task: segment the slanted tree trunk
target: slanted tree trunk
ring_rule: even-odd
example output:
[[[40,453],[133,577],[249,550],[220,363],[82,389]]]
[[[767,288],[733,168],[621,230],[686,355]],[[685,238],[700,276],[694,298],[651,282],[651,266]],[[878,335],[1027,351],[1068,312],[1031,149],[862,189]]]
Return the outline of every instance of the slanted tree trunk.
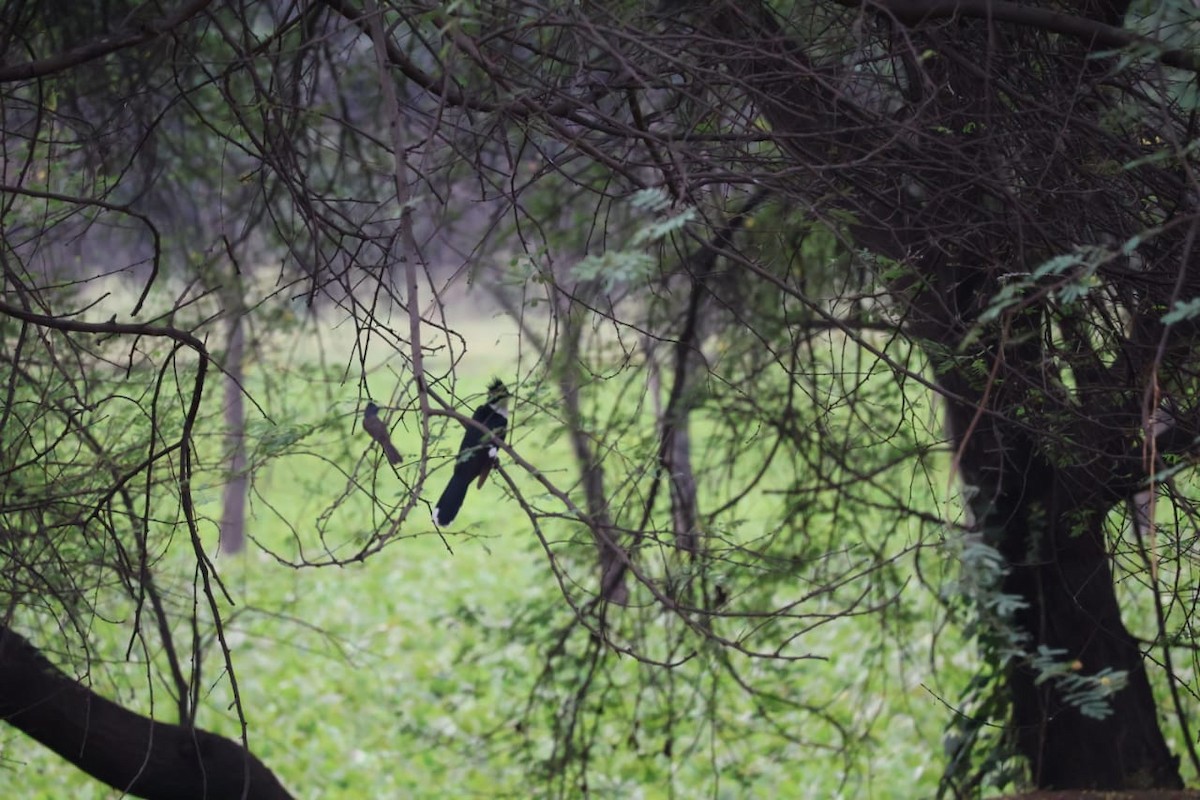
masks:
[[[289,800],[291,796],[268,767],[238,743],[202,730],[185,728],[144,717],[98,695],[51,664],[28,640],[6,627],[0,626],[0,717],[90,775],[127,795],[154,800]]]
[[[580,340],[583,332],[578,311],[572,298],[556,295],[554,301],[557,315],[562,326],[561,339],[563,348],[555,366],[556,381],[562,404],[563,416],[580,474],[591,533],[597,549],[600,575],[599,592],[603,600],[619,605],[626,605],[630,599],[624,565],[626,557],[618,540],[620,535],[611,518],[605,484],[604,468],[592,445],[591,434],[586,430],[580,399]],[[546,358],[554,354],[542,335],[526,324],[521,308],[501,287],[494,291],[493,296]],[[594,292],[594,287],[582,285],[576,289],[580,295],[589,296]]]
[[[658,408],[658,398],[661,390],[659,365],[654,361],[656,346],[652,344],[646,348],[650,369],[652,395],[656,398],[656,412],[662,430],[659,459],[668,481],[674,539],[677,549],[694,559],[700,552],[703,538],[697,482],[692,460],[690,428],[691,413],[696,409],[703,378],[709,370],[701,347],[708,335],[728,322],[722,313],[737,304],[740,291],[736,281],[718,279],[717,262],[724,252],[731,247],[733,238],[750,216],[770,195],[760,189],[749,197],[738,212],[732,214],[711,240],[704,243],[682,264],[689,283],[688,303],[683,312],[681,329],[673,345],[669,395],[665,408]]]
[[[579,311],[574,308],[572,299],[559,297],[557,301],[559,317],[563,326],[562,337],[564,349],[560,362],[557,366],[558,385],[573,452],[579,467],[589,517],[594,521],[596,527],[593,531],[600,569],[600,595],[604,600],[624,606],[630,601],[624,565],[625,557],[618,542],[619,534],[610,516],[608,496],[604,484],[604,467],[596,455],[584,423],[580,402],[579,389],[581,377],[579,367],[579,351],[582,328]],[[580,292],[589,291],[581,287]]]
[[[697,554],[700,540],[697,483],[691,460],[690,415],[682,414],[673,427],[670,443],[665,455],[664,463],[669,475],[672,522],[676,548],[694,558]]]

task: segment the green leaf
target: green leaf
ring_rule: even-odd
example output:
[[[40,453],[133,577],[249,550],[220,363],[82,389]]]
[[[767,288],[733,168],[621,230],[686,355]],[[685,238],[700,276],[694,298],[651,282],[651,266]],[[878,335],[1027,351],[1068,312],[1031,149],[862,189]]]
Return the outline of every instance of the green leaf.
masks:
[[[1177,301],[1171,311],[1162,317],[1162,323],[1169,326],[1185,320],[1189,320],[1200,314],[1200,296],[1187,301]]]

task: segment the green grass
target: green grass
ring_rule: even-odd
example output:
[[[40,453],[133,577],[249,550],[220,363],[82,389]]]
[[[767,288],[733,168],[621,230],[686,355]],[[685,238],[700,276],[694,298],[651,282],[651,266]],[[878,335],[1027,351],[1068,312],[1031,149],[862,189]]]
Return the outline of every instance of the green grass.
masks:
[[[472,494],[446,541],[436,534],[422,505],[384,547],[363,563],[317,568],[288,567],[263,549],[288,559],[350,554],[374,531],[384,530],[408,492],[354,425],[360,394],[334,367],[317,368],[317,346],[299,339],[251,368],[246,382],[281,427],[298,437],[286,454],[256,471],[250,531],[257,543],[240,557],[216,556],[218,437],[200,440],[210,471],[198,487],[203,539],[234,602],[222,604],[252,748],[299,798],[533,797],[583,794],[577,772],[561,780],[544,769],[554,749],[553,729],[576,696],[593,641],[574,619],[527,517],[496,478]],[[855,616],[812,628],[787,648],[815,658],[784,664],[723,651],[679,629],[678,618],[659,612],[615,610],[614,637],[683,664],[669,671],[607,652],[600,665],[602,696],[587,695],[590,755],[586,788],[593,797],[634,798],[800,796],[830,798],[931,797],[941,765],[940,734],[971,658],[947,633],[930,654],[937,616],[925,591],[909,583],[902,594],[908,645],[898,647],[889,616]],[[108,798],[117,796],[11,729],[0,735],[4,782],[31,798]],[[512,375],[519,341],[512,328],[487,318],[467,330],[470,349],[457,367],[460,394],[480,392],[490,374]],[[518,405],[513,442],[544,471],[560,479],[572,473],[567,441]],[[591,545],[572,543],[579,531],[566,522],[550,521],[546,538],[576,600],[594,590]],[[240,731],[219,654],[210,640],[206,652],[200,725],[232,737]],[[157,571],[176,609],[191,608],[194,560],[184,533],[178,530]],[[143,663],[96,670],[96,689],[146,713],[152,707]],[[119,661],[128,642],[132,607],[112,600],[108,623],[97,620],[92,630],[94,654]],[[804,592],[802,583],[775,578],[763,586],[731,569],[739,603],[761,596],[786,604]],[[405,375],[399,359],[380,353],[369,365],[369,389],[386,403]],[[435,447],[436,472],[425,492],[430,499],[439,491],[460,431],[453,425]],[[399,416],[393,418],[396,443],[408,457],[417,452],[417,425]],[[553,504],[532,477],[508,468],[522,494],[547,507]],[[351,350],[343,329],[321,351],[334,363]],[[155,715],[172,721],[171,705],[161,682],[153,683]],[[750,621],[718,620],[717,632],[732,637],[747,633]],[[553,675],[544,675],[550,641],[566,630]],[[805,613],[836,613],[841,607],[832,596],[805,604]],[[728,535],[761,536],[762,519],[747,518]],[[731,683],[730,669],[766,694],[752,698]],[[769,517],[780,501],[763,496],[756,513]],[[697,427],[698,442],[716,429],[706,423]],[[429,368],[449,367],[439,354]],[[677,650],[666,650],[670,630]],[[836,531],[809,531],[832,539]]]

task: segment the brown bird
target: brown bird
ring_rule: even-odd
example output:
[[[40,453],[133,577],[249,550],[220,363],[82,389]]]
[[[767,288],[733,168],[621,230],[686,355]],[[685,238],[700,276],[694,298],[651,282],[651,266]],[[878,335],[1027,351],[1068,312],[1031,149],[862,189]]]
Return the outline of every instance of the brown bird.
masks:
[[[375,403],[369,401],[365,408],[362,424],[363,430],[382,447],[389,462],[394,465],[401,461],[401,454],[391,441],[388,429],[383,420],[378,416],[379,408]]]

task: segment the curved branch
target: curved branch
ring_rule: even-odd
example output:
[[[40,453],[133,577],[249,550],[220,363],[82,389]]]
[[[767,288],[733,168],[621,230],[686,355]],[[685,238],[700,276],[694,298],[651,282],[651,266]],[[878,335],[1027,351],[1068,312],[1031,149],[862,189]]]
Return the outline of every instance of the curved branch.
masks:
[[[113,204],[101,198],[93,198],[32,189],[21,186],[0,184],[0,193],[9,193],[89,207],[93,207],[126,215],[139,221],[149,230],[153,241],[153,257],[151,261],[151,273],[130,315],[137,317],[157,277],[162,257],[161,235],[157,227],[148,215],[136,211],[128,204]]]
[[[206,363],[210,358],[204,343],[192,333],[175,327],[154,325],[142,323],[119,323],[114,320],[101,323],[85,322],[69,318],[31,312],[4,302],[0,302],[0,313],[39,326],[56,330],[83,333],[146,336],[166,337],[194,350]]]
[[[0,625],[0,717],[90,775],[129,795],[154,800],[213,800],[237,797],[243,800],[292,800],[289,793],[265,764],[236,742],[209,732],[156,721],[129,710],[93,692],[50,663],[26,638]]]

